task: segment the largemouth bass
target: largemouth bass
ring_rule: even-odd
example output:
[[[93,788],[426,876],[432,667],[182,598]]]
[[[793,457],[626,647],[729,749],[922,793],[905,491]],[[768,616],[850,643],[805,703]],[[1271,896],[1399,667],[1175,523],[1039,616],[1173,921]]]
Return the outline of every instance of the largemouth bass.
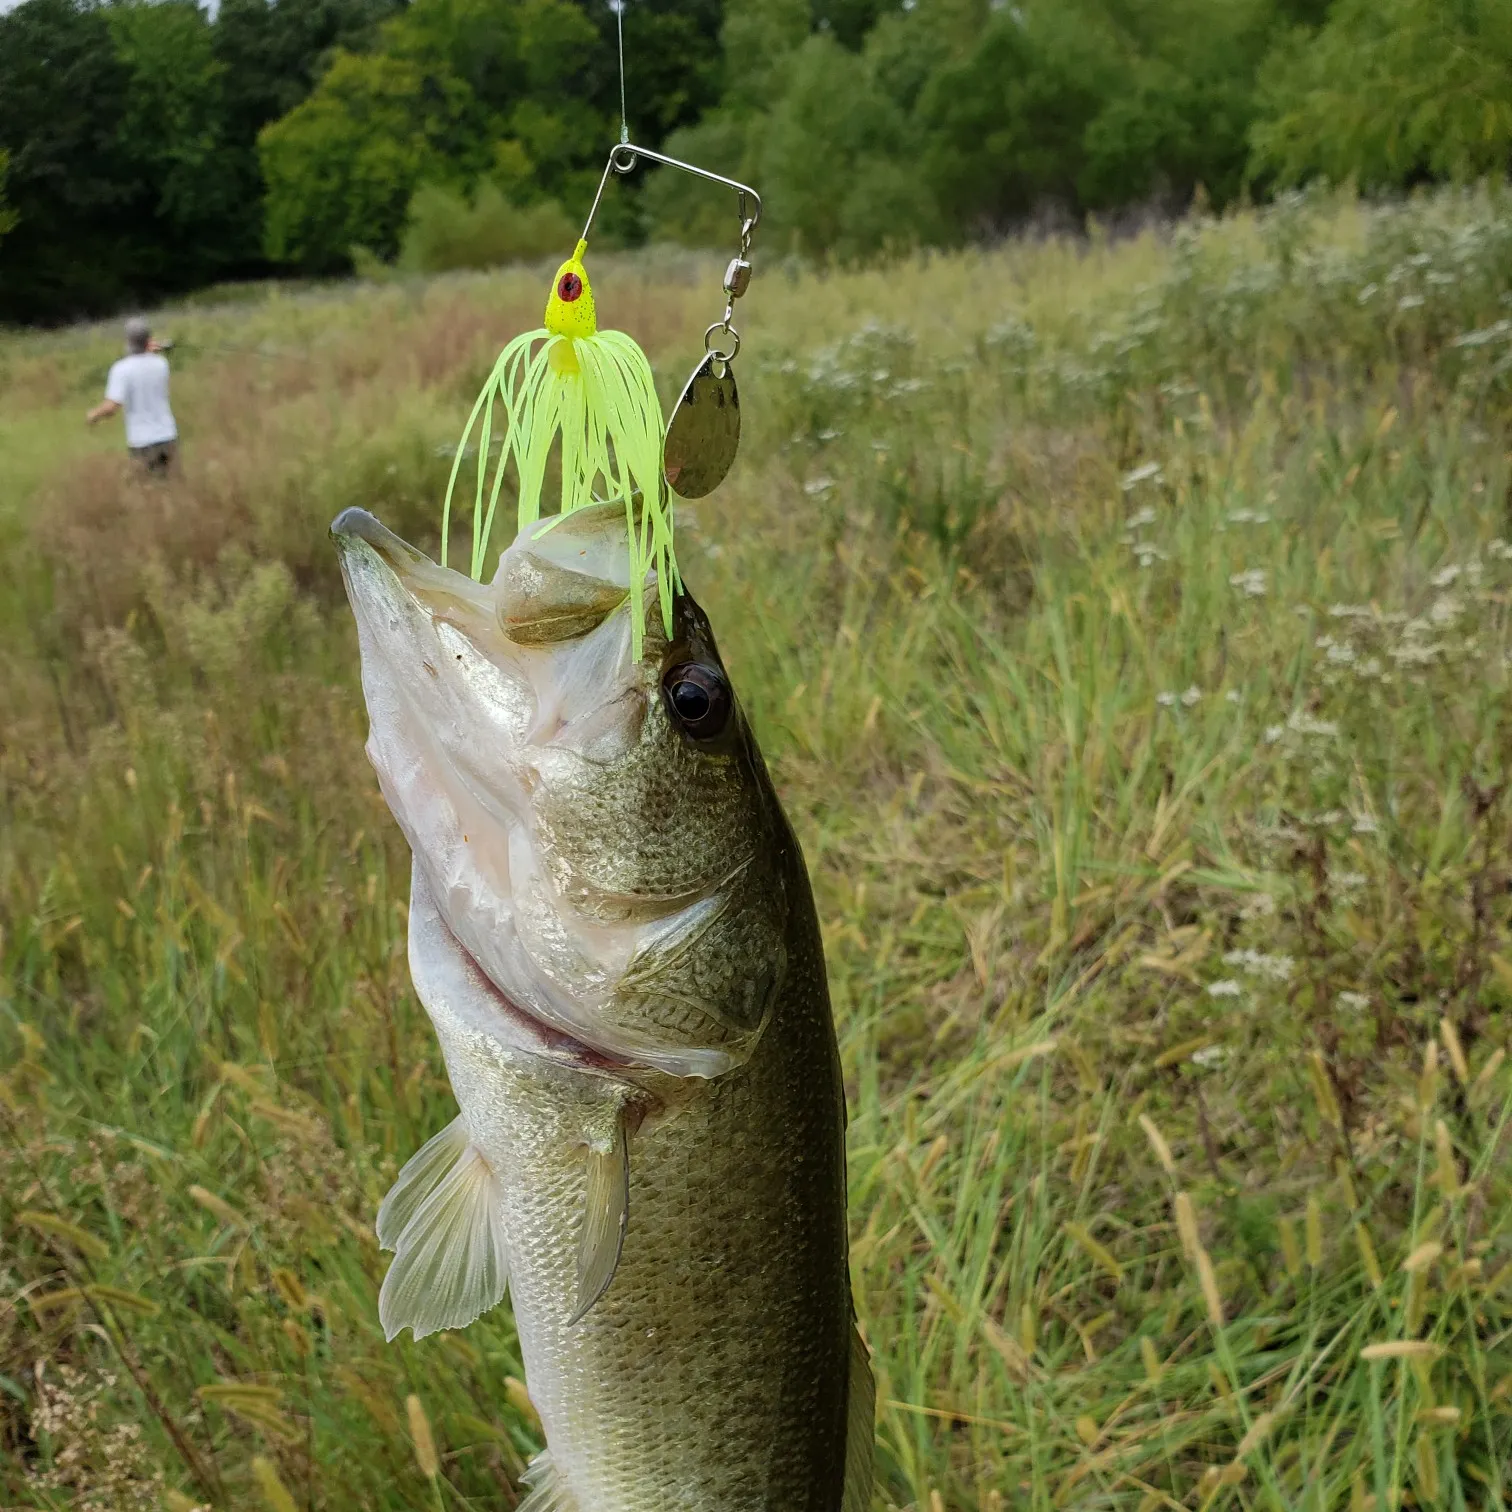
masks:
[[[872,1480],[873,1385],[851,1310],[845,1213],[844,1099],[817,920],[803,861],[697,604],[680,595],[670,638],[648,613],[641,656],[632,657],[624,510],[594,506],[522,532],[488,585],[440,567],[360,510],[346,510],[332,527],[359,633],[371,762],[413,853],[408,955],[415,988],[433,1023],[461,1114],[408,1162],[378,1213],[379,1241],[396,1252],[379,1300],[387,1335],[463,1327],[510,1292],[529,1388],[547,1436],[520,1512],[865,1512]]]

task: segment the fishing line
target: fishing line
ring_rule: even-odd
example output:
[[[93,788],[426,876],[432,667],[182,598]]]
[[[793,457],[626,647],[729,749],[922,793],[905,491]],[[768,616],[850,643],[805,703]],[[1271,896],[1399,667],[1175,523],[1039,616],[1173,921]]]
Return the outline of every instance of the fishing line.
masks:
[[[623,31],[623,19],[626,0],[611,0],[617,20],[619,80],[620,84],[622,116],[620,143],[626,146],[630,141],[626,101],[626,84]]]

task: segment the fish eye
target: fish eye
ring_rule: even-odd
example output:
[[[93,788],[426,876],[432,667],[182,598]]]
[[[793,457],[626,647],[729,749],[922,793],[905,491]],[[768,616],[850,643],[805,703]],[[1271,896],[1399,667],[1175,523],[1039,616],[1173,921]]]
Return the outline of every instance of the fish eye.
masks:
[[[691,739],[703,741],[716,738],[726,729],[733,707],[731,691],[722,671],[715,667],[700,663],[682,663],[672,667],[663,676],[663,692],[670,712],[674,720]]]
[[[577,300],[583,292],[583,283],[579,276],[569,271],[563,274],[558,285],[558,295],[565,302],[572,302]]]

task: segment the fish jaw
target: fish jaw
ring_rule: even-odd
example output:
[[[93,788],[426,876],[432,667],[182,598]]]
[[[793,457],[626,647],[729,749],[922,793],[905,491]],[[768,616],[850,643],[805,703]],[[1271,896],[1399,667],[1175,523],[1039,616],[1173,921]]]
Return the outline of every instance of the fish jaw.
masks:
[[[760,1023],[732,1032],[709,1016],[709,1035],[667,1031],[668,1013],[642,1014],[647,968],[719,908],[728,869],[661,895],[634,896],[572,886],[574,878],[593,869],[592,847],[571,836],[583,861],[565,861],[561,818],[628,756],[644,760],[645,721],[657,709],[659,664],[634,661],[624,586],[613,577],[623,559],[623,514],[535,528],[508,549],[493,584],[482,584],[435,564],[364,511],[351,509],[331,526],[359,633],[363,689],[370,716],[368,755],[441,919],[479,970],[514,1008],[610,1063],[697,1078],[722,1075],[750,1054]]]

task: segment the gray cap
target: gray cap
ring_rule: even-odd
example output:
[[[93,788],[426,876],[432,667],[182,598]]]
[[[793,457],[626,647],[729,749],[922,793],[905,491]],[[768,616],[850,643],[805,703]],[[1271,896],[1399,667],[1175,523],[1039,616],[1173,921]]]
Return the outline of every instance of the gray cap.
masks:
[[[127,347],[130,352],[140,352],[146,349],[150,333],[150,328],[147,320],[141,317],[132,317],[125,322],[125,334]]]

